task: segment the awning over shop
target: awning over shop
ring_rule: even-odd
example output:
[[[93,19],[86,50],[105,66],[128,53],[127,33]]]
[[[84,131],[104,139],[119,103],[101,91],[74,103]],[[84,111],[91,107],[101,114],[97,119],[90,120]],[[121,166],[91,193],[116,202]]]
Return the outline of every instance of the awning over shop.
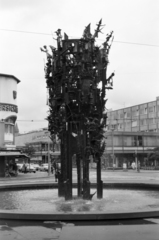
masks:
[[[18,158],[28,158],[30,157],[25,154],[21,153],[18,151],[0,151],[0,158],[2,156],[6,156],[7,157],[8,156]]]

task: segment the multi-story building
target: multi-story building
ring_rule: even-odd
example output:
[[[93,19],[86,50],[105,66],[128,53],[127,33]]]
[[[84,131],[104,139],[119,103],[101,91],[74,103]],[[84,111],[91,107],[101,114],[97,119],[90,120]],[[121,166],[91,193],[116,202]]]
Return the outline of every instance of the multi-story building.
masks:
[[[122,131],[143,132],[159,132],[159,97],[156,97],[156,100],[154,101],[142,104],[113,111],[108,111],[107,116],[108,116],[108,120],[107,125],[108,123],[108,130]]]
[[[14,143],[14,127],[16,122],[18,110],[17,101],[17,84],[21,81],[14,76],[5,74],[0,74],[0,120],[4,122],[5,127],[4,136],[4,145],[13,145]]]
[[[125,162],[129,167],[135,159],[134,153],[137,152],[137,158],[140,162],[142,166],[148,165],[152,164],[156,166],[159,165],[157,159],[153,162],[148,162],[148,155],[154,148],[159,146],[159,97],[157,97],[155,101],[150,102],[113,111],[112,110],[107,112],[108,119],[106,124],[108,124],[106,134],[107,139],[106,140],[106,148],[105,153],[107,157],[109,163],[108,165],[112,166],[113,162],[114,162],[116,166],[121,166]]]
[[[32,162],[40,164],[43,163],[48,163],[48,159],[49,155],[50,157],[53,162],[53,159],[59,160],[60,156],[60,143],[57,138],[53,143],[49,136],[49,133],[47,129],[40,129],[38,130],[37,130],[22,134],[17,134],[15,137],[15,143],[17,147],[18,148],[22,150],[26,145],[31,146],[32,146],[35,151],[31,157],[30,160]]]
[[[17,116],[18,111],[17,100],[17,84],[21,81],[15,77],[16,76],[5,74],[0,74],[0,176],[5,176],[5,168],[6,164],[10,161],[14,162],[16,157],[20,157],[23,155],[18,151],[16,150],[15,141],[15,127]]]
[[[116,166],[117,167],[122,167],[123,163],[127,163],[127,166],[130,167],[132,162],[137,160],[135,158],[135,153],[137,153],[137,158],[139,162],[140,160],[141,166],[149,166],[153,164],[154,166],[158,166],[159,164],[157,160],[153,162],[149,162],[148,159],[148,155],[154,148],[159,146],[159,134],[154,132],[130,132],[122,131],[124,132],[118,131],[109,131],[105,134],[107,138],[106,141],[105,156],[108,162],[109,162],[108,166],[112,166],[113,162],[113,158]]]

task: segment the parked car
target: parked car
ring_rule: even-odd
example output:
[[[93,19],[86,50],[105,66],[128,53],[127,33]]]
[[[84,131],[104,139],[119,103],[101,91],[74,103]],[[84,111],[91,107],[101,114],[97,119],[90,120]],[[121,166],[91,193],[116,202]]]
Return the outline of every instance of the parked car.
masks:
[[[22,170],[23,164],[19,163],[17,163],[18,171],[21,172]]]
[[[57,169],[60,170],[61,170],[61,163],[57,163]]]
[[[48,171],[48,163],[44,164],[43,163],[40,167],[40,171]]]
[[[37,171],[41,170],[40,169],[40,165],[38,164],[32,164],[33,166],[36,170]]]
[[[36,173],[36,168],[32,165],[34,164],[27,164],[29,163],[25,164],[25,165],[24,167],[24,163],[21,170],[21,172],[25,173],[29,173],[28,172],[30,173],[32,172]]]
[[[36,172],[36,167],[35,169],[34,165],[30,164],[28,167],[28,171],[31,172],[37,173]]]

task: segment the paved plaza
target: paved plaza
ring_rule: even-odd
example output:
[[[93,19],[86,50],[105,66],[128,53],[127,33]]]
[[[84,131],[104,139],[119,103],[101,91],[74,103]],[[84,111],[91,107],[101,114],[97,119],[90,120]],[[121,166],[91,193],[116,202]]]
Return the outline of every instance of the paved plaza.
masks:
[[[93,240],[97,239],[101,240],[106,239],[128,239],[132,240],[136,239],[140,240],[143,239],[145,240],[150,239],[154,240],[158,239],[159,233],[159,218],[148,219],[126,220],[97,221],[99,222],[94,223],[90,221],[79,221],[73,222],[65,221],[67,222],[59,221],[36,221],[6,220],[0,220],[0,239],[5,240],[37,240],[50,240],[55,239],[62,240],[73,239],[78,240],[78,239],[82,240],[88,239]],[[147,170],[141,170],[139,173],[134,170],[122,171],[124,170],[113,170],[115,171],[102,170],[102,179],[104,183],[140,183],[153,184],[159,186],[159,171]],[[51,173],[49,177],[47,172],[37,172],[35,173],[29,173],[25,174],[20,172],[17,177],[5,178],[0,178],[0,187],[2,188],[6,186],[21,185],[39,183],[37,184],[50,183],[55,183],[55,175]],[[96,171],[92,169],[90,172],[90,181],[95,184],[96,181]],[[76,183],[77,176],[74,168],[73,173],[73,182]]]
[[[140,172],[135,171],[137,170],[131,170],[131,169],[127,171],[119,170],[102,170],[102,180],[104,183],[111,182],[121,182],[126,183],[130,182],[139,183],[146,183],[144,182],[150,183],[154,183],[159,184],[159,171],[151,170],[140,170]],[[50,174],[50,176],[49,177],[47,172],[41,172],[37,171],[36,173],[25,173],[27,174],[22,173],[18,173],[18,177],[12,177],[0,178],[0,186],[2,186],[5,184],[10,184],[19,183],[19,184],[23,183],[32,182],[32,183],[39,182],[55,182],[55,178],[54,174]],[[96,170],[91,168],[90,173],[90,182],[95,183],[96,181]],[[76,169],[74,169],[73,172],[73,182],[75,183],[77,182],[77,178]]]

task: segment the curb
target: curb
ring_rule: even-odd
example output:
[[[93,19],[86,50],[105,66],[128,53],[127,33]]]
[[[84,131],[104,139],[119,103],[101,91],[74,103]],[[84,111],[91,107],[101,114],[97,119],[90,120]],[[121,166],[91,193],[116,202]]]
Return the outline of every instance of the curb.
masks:
[[[65,221],[63,220],[71,221],[69,220],[76,221],[91,221],[108,220],[112,220],[137,219],[150,218],[159,217],[159,211],[134,212],[116,213],[108,213],[110,214],[104,213],[97,213],[99,212],[93,213],[86,213],[88,212],[79,213],[73,214],[75,213],[53,213],[55,214],[47,213],[35,213],[21,212],[17,211],[16,214],[14,211],[10,211],[0,210],[0,219],[7,220],[18,220],[37,221]]]

